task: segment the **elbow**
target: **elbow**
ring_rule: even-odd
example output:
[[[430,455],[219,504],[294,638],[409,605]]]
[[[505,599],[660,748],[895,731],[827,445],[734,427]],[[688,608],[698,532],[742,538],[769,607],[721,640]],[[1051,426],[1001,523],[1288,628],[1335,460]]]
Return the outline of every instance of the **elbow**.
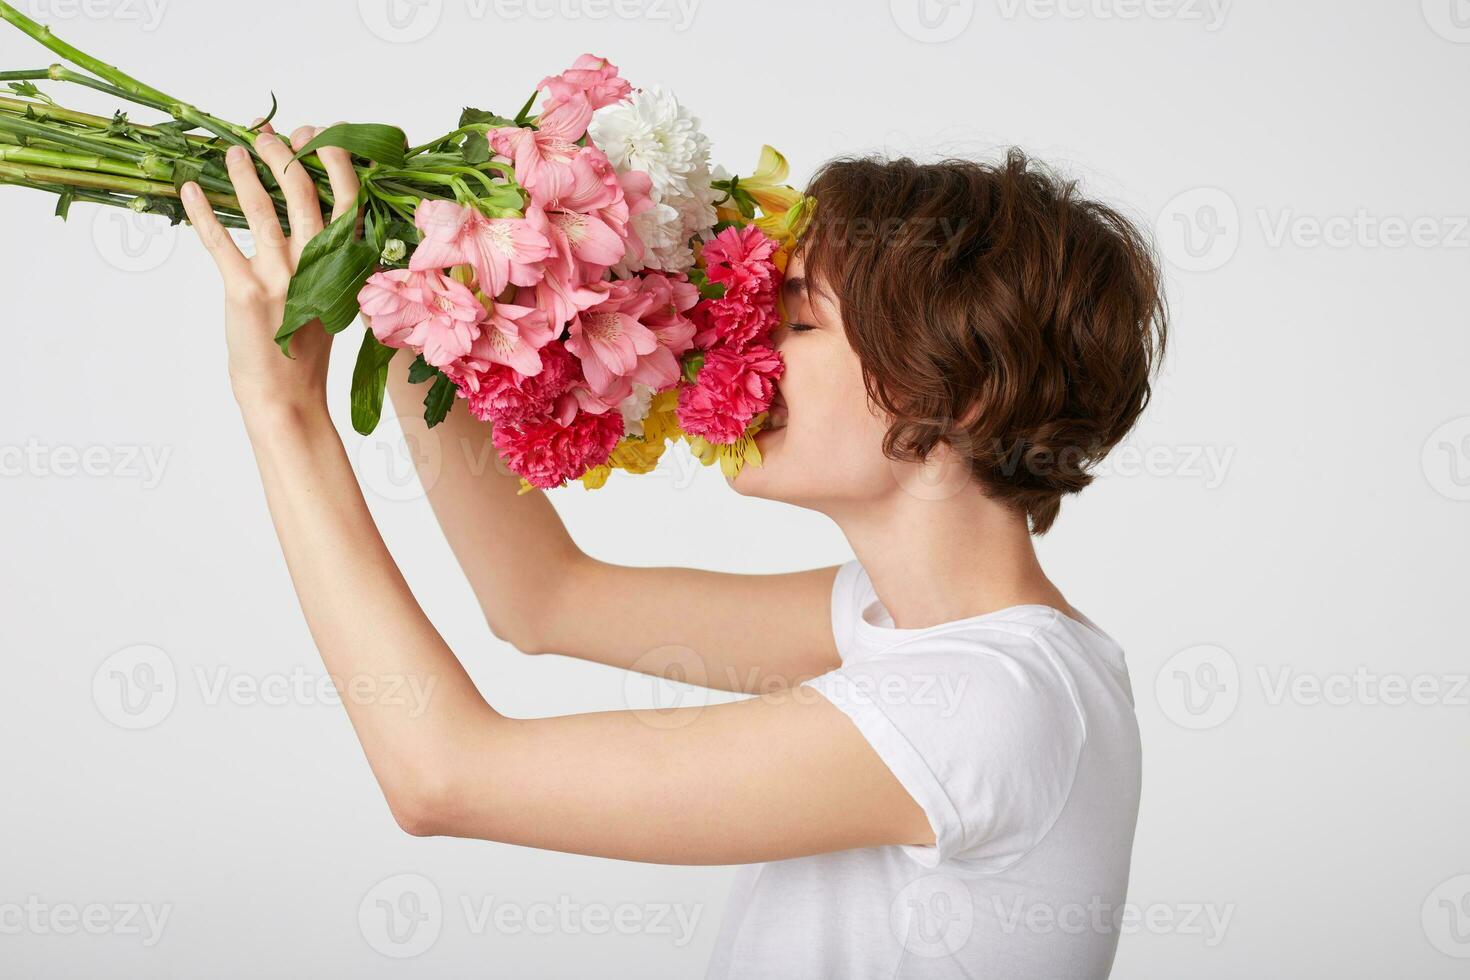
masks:
[[[523,654],[533,655],[551,652],[541,632],[529,624],[521,622],[510,622],[492,617],[487,610],[485,618],[492,634],[498,639],[508,644]]]
[[[458,822],[455,816],[458,809],[458,799],[447,779],[421,775],[387,793],[386,798],[394,820],[402,831],[414,837],[455,836]]]

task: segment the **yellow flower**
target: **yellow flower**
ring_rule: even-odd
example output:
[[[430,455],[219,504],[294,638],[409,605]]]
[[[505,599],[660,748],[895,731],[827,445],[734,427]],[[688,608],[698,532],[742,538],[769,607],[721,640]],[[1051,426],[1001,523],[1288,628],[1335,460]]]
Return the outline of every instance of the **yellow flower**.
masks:
[[[778,243],[777,251],[773,256],[773,262],[783,274],[797,241],[810,222],[815,210],[816,199],[802,195],[790,208],[780,213],[770,214],[757,219],[755,223],[759,229]]]
[[[708,466],[718,461],[726,479],[734,479],[745,465],[759,466],[762,462],[762,457],[753,437],[760,430],[767,418],[767,413],[762,412],[753,418],[744,435],[732,444],[714,444],[699,436],[689,435],[685,436],[692,452],[704,466]]]
[[[604,486],[613,469],[621,469],[634,474],[650,473],[657,465],[667,447],[668,439],[679,439],[683,434],[678,425],[676,412],[678,393],[676,388],[671,388],[654,396],[647,416],[643,421],[644,436],[626,436],[615,446],[606,463],[591,468],[579,478],[586,489],[597,489]]]
[[[752,196],[767,215],[786,212],[800,200],[802,194],[785,184],[789,174],[789,164],[782,154],[769,145],[763,145],[755,172],[750,177],[742,177],[738,185]]]

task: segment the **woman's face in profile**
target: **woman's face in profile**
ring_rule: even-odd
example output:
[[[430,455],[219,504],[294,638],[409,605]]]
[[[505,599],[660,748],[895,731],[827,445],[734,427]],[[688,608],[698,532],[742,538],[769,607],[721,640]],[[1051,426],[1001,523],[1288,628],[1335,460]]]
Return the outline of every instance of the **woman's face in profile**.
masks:
[[[754,438],[763,458],[761,466],[745,466],[730,484],[740,494],[785,501],[818,510],[842,501],[873,500],[897,488],[893,467],[904,465],[887,460],[880,449],[887,425],[869,402],[858,357],[844,333],[839,302],[825,284],[808,279],[799,253],[791,258],[782,287],[783,321],[771,338],[786,364],[772,409],[773,425],[762,429]]]

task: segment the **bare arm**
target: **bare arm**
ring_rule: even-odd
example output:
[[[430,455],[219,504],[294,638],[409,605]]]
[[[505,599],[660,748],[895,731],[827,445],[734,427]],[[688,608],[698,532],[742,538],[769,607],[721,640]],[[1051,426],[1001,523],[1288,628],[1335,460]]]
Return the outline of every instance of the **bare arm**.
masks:
[[[831,632],[829,607],[835,567],[768,575],[732,574],[677,567],[638,568],[606,563],[584,554],[573,541],[544,491],[536,490],[518,496],[519,479],[500,462],[490,442],[490,428],[458,405],[440,425],[430,430],[422,420],[423,387],[407,381],[408,357],[399,357],[390,367],[389,390],[433,509],[494,633],[527,653],[552,652],[657,674],[673,661],[690,682],[717,689],[760,693],[781,689],[834,668],[840,663]],[[660,596],[661,602],[629,603],[628,596]]]
[[[249,162],[232,150],[228,168],[260,250],[252,261],[244,258],[218,224],[197,185],[186,184],[181,197],[224,278],[231,376],[259,468],[270,513],[309,628],[395,818],[410,833],[468,836],[580,853],[666,863],[730,863],[776,859],[862,846],[933,842],[925,815],[841,710],[804,688],[730,704],[682,709],[651,722],[635,710],[528,720],[506,719],[487,703],[415,600],[376,529],[325,404],[324,384],[331,339],[311,325],[291,341],[295,360],[283,359],[270,340],[283,309],[285,284],[306,240],[322,227],[313,191],[301,168],[285,169],[291,151],[277,139],[263,137],[259,148],[286,192],[297,237],[284,240],[268,198]],[[321,150],[338,202],[353,200],[353,178],[342,150]],[[542,532],[554,539],[555,517],[542,510]],[[423,701],[398,696],[405,684],[428,695]],[[312,135],[304,129],[293,136],[298,147]]]

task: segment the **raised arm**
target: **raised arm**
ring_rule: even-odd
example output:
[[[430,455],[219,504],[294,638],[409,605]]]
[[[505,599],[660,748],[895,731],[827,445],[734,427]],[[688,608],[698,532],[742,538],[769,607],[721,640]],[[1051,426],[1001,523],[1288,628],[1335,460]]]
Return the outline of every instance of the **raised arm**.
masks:
[[[726,705],[687,708],[652,719],[634,710],[521,721],[502,717],[487,703],[416,602],[377,531],[326,408],[324,386],[330,338],[310,326],[291,341],[295,360],[282,358],[270,339],[283,308],[284,285],[306,239],[322,227],[309,181],[285,168],[291,151],[274,137],[262,137],[258,147],[288,195],[296,237],[284,240],[268,198],[247,159],[232,149],[227,164],[260,251],[246,260],[216,221],[197,184],[185,184],[183,202],[225,279],[232,382],[256,456],[270,512],[309,627],[394,816],[408,832],[478,837],[551,849],[665,863],[728,863],[767,860],[856,847],[933,841],[926,816],[843,712],[805,687]],[[321,151],[338,201],[352,201],[351,171],[341,151]],[[534,499],[524,510],[554,545],[557,525],[545,502]],[[427,692],[424,701],[400,697],[403,688]],[[565,543],[559,561],[581,562]],[[560,570],[553,564],[536,573],[548,578]],[[310,137],[310,130],[295,133],[297,146]]]
[[[518,495],[519,478],[502,465],[490,442],[490,428],[458,405],[440,425],[429,430],[422,418],[423,387],[407,381],[408,357],[401,356],[390,366],[389,391],[431,505],[494,633],[524,652],[563,654],[625,668],[661,673],[674,657],[689,660],[676,669],[691,682],[712,688],[757,693],[780,689],[839,665],[830,625],[830,598],[835,566],[782,574],[734,574],[675,567],[630,567],[604,562],[584,554],[573,541],[544,491],[536,490]],[[660,602],[628,602],[628,596],[659,596]]]

